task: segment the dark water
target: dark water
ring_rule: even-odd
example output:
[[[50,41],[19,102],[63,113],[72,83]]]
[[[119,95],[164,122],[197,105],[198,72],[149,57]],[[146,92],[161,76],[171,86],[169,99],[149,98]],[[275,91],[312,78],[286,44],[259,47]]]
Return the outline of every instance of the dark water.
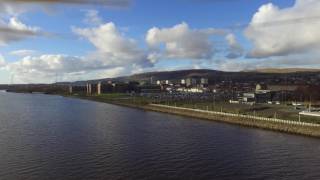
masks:
[[[0,92],[0,180],[38,180],[55,179],[59,180],[68,179],[83,180],[100,179],[220,179],[320,179],[320,140],[310,138],[224,124],[138,110],[105,104],[55,96],[14,94]]]

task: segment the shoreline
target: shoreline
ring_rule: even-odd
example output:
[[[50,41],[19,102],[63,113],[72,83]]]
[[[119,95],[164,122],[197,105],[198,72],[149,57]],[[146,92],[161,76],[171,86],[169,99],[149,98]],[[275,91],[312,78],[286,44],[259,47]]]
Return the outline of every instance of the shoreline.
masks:
[[[222,123],[226,123],[246,127],[256,128],[261,129],[280,132],[290,134],[301,135],[311,137],[320,138],[320,125],[313,124],[307,123],[301,123],[290,121],[280,120],[268,121],[260,120],[257,118],[250,118],[243,116],[238,116],[232,115],[232,116],[228,113],[223,113],[220,115],[216,112],[199,110],[195,109],[178,108],[171,106],[160,105],[152,104],[143,105],[128,103],[124,103],[107,100],[100,99],[96,97],[82,96],[65,96],[69,97],[81,99],[98,102],[116,105],[121,106],[149,111],[164,113],[181,116],[195,118],[217,122]]]

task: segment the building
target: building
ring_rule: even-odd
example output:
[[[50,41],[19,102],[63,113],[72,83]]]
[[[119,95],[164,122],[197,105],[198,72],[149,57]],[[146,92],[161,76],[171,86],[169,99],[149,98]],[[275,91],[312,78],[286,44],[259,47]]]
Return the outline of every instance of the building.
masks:
[[[208,89],[204,88],[201,88],[196,87],[192,88],[178,88],[177,90],[178,92],[191,93],[203,93],[208,92]]]
[[[272,95],[270,91],[256,91],[258,92],[247,93],[243,93],[243,95],[238,98],[239,100],[239,102],[241,102],[245,104],[252,104],[250,105],[257,103],[259,104],[266,103],[270,102],[272,99]]]
[[[201,85],[208,85],[208,79],[206,78],[201,78],[200,81]]]
[[[197,79],[195,78],[187,78],[186,81],[186,85],[187,87],[196,86],[197,84]]]
[[[257,84],[256,87],[256,91],[262,91],[267,90],[268,87],[264,84]]]
[[[168,85],[172,84],[170,80],[157,80],[156,83],[158,85]]]
[[[161,91],[161,86],[155,85],[143,85],[145,86],[140,86],[140,92],[143,94],[148,94],[157,93],[161,93],[162,89]]]
[[[300,87],[297,85],[268,85],[267,88],[268,90],[273,91],[295,91]]]
[[[246,103],[255,102],[255,93],[243,93],[243,95],[240,99],[244,102]]]
[[[270,91],[259,91],[261,92],[256,92],[255,95],[255,102],[258,103],[269,103],[267,102],[272,101],[272,96]]]

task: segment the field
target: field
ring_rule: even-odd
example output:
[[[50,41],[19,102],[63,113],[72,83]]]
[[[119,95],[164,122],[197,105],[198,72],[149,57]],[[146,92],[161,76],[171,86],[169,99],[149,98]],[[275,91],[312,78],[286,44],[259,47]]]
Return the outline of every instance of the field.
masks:
[[[219,111],[238,114],[251,115],[271,118],[275,117],[279,119],[295,121],[299,121],[299,112],[302,110],[296,110],[293,106],[281,104],[282,105],[257,104],[253,105],[237,104],[231,104],[227,102],[218,101],[200,100],[193,100],[189,101],[185,100],[173,100],[169,99],[160,101],[152,97],[136,96],[128,94],[116,93],[107,94],[88,96],[82,96],[80,97],[103,102],[107,102],[111,103],[124,104],[138,106],[143,106],[147,105],[151,103],[161,104],[173,106],[189,108],[206,110],[211,111]],[[301,116],[300,121],[320,124],[320,118],[318,117]]]

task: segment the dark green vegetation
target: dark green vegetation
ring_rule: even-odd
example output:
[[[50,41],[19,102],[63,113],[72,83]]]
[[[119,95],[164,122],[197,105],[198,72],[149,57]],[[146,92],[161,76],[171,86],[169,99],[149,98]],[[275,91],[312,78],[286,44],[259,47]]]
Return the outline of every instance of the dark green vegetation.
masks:
[[[141,106],[145,106],[151,103],[152,103],[152,99],[147,98],[145,97],[137,96],[133,96],[128,94],[122,93],[109,93],[111,94],[94,95],[90,96],[84,95],[71,95],[71,97],[75,97],[85,99],[92,100],[100,102],[110,103],[122,105],[139,107]]]

